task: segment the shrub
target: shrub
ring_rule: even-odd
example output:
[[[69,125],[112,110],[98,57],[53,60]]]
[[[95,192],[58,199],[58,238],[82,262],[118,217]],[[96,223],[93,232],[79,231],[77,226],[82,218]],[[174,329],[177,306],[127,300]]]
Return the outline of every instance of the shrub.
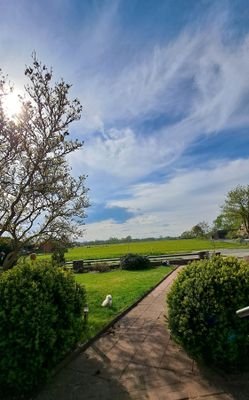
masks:
[[[2,265],[5,258],[8,253],[9,253],[13,250],[12,243],[12,239],[10,238],[5,237],[1,237],[0,240],[0,265]]]
[[[186,350],[196,358],[201,360],[210,365],[219,367],[227,370],[244,369],[248,367],[249,351],[249,319],[239,319],[235,313],[237,309],[242,308],[249,305],[249,264],[232,257],[223,259],[219,255],[210,259],[193,262],[180,272],[172,287],[168,296],[169,314],[169,327],[177,341],[181,343]]]
[[[97,263],[95,264],[91,267],[93,271],[96,271],[101,273],[103,272],[107,272],[111,271],[111,267],[106,263]]]
[[[0,390],[17,394],[29,392],[48,377],[51,370],[79,340],[82,334],[83,325],[82,312],[85,302],[85,290],[75,281],[71,273],[44,263],[33,265],[20,265],[0,275]]]
[[[128,254],[120,258],[120,265],[121,269],[130,270],[140,270],[148,268],[151,266],[150,260],[147,257],[136,254]]]
[[[81,273],[85,272],[84,265],[84,261],[82,260],[76,260],[74,261],[73,262],[73,271],[76,273]]]
[[[65,263],[65,259],[64,250],[62,249],[56,249],[52,254],[51,261],[53,266],[57,266],[59,267],[64,265]]]
[[[52,259],[52,265],[55,266],[61,267],[61,266],[65,265],[65,254],[67,251],[67,249],[65,247],[61,246],[57,246],[54,250],[52,254],[51,261]]]

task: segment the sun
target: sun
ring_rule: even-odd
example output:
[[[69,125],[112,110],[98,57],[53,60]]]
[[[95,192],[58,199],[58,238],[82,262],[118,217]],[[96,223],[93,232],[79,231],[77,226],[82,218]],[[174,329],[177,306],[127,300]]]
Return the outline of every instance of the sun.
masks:
[[[9,118],[14,118],[21,110],[21,103],[19,97],[18,98],[19,93],[15,90],[14,89],[11,93],[7,94],[3,101],[3,105],[5,113],[6,113]]]

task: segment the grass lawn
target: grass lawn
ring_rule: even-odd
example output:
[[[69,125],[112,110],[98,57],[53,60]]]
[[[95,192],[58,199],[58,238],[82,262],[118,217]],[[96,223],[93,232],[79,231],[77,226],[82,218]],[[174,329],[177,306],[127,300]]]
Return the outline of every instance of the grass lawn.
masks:
[[[169,267],[159,267],[141,271],[130,271],[120,270],[104,273],[92,273],[76,275],[76,281],[85,286],[87,293],[87,299],[89,310],[88,326],[83,338],[83,342],[93,336],[106,325],[116,316],[131,305],[147,291],[154,286],[173,269]],[[111,294],[113,298],[113,304],[111,308],[107,308],[101,307],[102,302],[105,298],[107,294]]]
[[[139,242],[125,243],[87,246],[87,245],[80,247],[70,248],[65,255],[67,261],[75,260],[79,259],[104,258],[119,257],[128,253],[134,253],[150,255],[155,255],[171,253],[186,252],[204,250],[215,250],[227,248],[248,248],[248,245],[242,245],[238,243],[218,242],[214,242],[209,240],[193,239],[181,239],[177,240],[159,240],[144,242]],[[50,258],[50,255],[40,255],[39,258]]]

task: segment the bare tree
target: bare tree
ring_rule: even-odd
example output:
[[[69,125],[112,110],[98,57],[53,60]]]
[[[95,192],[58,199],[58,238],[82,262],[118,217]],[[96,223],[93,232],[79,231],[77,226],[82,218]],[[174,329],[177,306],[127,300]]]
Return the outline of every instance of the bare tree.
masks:
[[[53,238],[58,239],[62,236],[79,235],[81,231],[81,224],[85,215],[85,209],[88,205],[87,192],[84,175],[74,178],[68,163],[67,156],[81,147],[83,143],[76,140],[68,140],[68,130],[71,123],[80,119],[82,108],[78,99],[70,101],[68,96],[70,87],[63,79],[56,83],[52,81],[52,70],[41,64],[34,54],[32,66],[26,68],[25,73],[29,82],[25,87],[25,95],[20,98],[22,105],[22,110],[14,120],[9,119],[4,112],[3,104],[5,79],[1,80],[0,111],[0,166],[1,170],[0,183],[0,236],[8,234],[13,240],[13,250],[4,261],[4,269],[11,268],[15,263],[23,247],[28,243]]]

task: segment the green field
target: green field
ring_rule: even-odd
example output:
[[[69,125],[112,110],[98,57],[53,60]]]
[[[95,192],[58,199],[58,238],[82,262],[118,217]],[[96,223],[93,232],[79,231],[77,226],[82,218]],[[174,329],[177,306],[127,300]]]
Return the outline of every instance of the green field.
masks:
[[[112,272],[102,273],[92,273],[75,275],[76,281],[85,286],[87,293],[87,300],[89,308],[89,316],[87,329],[82,339],[84,341],[92,337],[106,325],[116,316],[126,309],[151,288],[155,286],[162,278],[168,274],[171,268],[167,267],[159,267],[157,268],[141,271],[133,271],[117,270]],[[113,304],[111,308],[103,308],[101,305],[107,294],[111,294],[113,298]]]
[[[217,250],[223,248],[248,248],[248,245],[242,245],[238,243],[216,242],[207,240],[193,239],[181,239],[177,240],[163,240],[143,242],[136,242],[115,244],[111,244],[90,246],[86,245],[81,247],[70,248],[65,255],[67,261],[70,261],[80,259],[87,259],[119,257],[128,253],[135,253],[149,255],[155,255],[171,253],[185,252],[205,250]],[[38,257],[45,258],[51,257],[48,255],[42,255]]]

